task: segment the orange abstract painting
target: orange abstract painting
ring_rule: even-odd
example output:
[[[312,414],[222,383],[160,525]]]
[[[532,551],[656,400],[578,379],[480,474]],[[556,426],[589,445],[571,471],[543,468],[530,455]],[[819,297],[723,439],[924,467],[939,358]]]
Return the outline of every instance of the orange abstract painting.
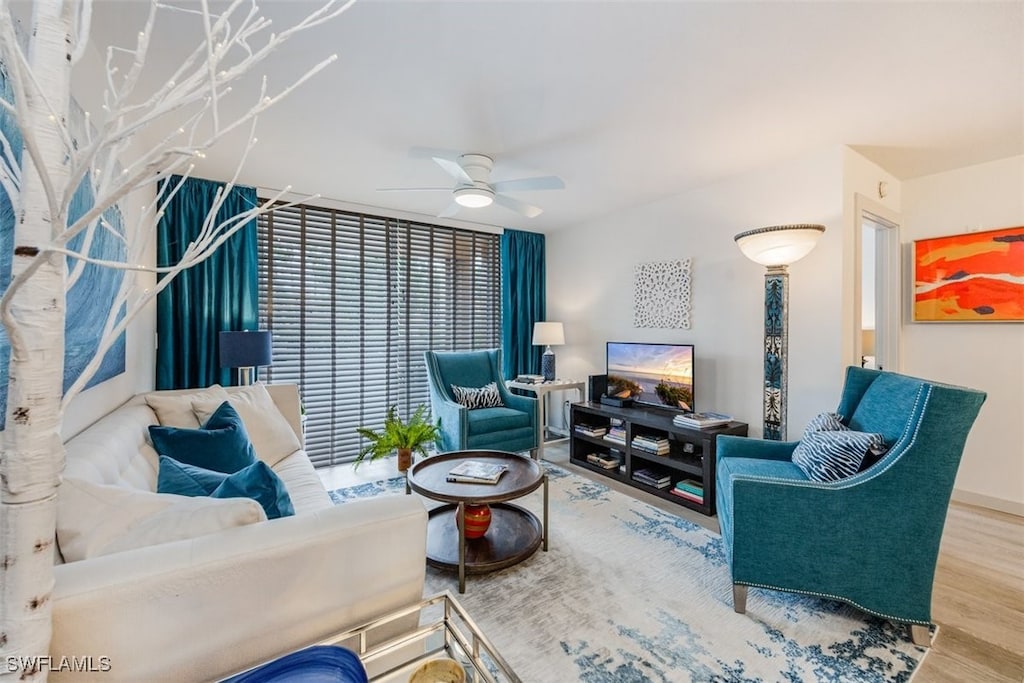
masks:
[[[915,321],[1024,321],[1024,226],[921,240],[914,242],[914,290],[913,313]]]

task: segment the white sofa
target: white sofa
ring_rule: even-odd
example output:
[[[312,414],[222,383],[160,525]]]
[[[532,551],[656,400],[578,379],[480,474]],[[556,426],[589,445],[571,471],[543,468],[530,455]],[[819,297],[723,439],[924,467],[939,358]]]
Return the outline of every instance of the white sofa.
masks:
[[[219,678],[357,625],[422,597],[427,513],[416,496],[391,496],[334,506],[302,447],[272,467],[284,482],[296,511],[295,516],[266,521],[259,507],[256,521],[199,536],[65,562],[58,558],[53,604],[52,656],[108,658],[110,671],[54,673],[53,680],[152,681],[193,681]],[[156,491],[157,456],[148,440],[148,425],[158,424],[156,415],[140,394],[66,443],[67,462],[58,511],[58,545],[71,542],[67,528],[73,525],[72,486],[114,485],[120,490]],[[295,385],[268,385],[268,392],[301,441],[299,398]],[[246,499],[233,499],[236,506],[259,506]]]

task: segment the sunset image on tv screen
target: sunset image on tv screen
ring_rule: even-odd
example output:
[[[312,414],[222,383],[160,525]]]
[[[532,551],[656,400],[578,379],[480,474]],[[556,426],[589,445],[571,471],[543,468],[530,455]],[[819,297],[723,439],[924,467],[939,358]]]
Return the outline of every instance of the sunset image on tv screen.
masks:
[[[661,405],[692,412],[694,399],[693,382],[693,346],[685,345],[608,342],[607,350],[608,392],[609,396],[630,397],[639,401]]]

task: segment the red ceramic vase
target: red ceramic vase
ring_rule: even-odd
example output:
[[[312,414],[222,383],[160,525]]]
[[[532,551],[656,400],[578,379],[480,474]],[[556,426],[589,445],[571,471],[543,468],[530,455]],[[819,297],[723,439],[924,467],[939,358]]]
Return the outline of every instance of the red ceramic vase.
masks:
[[[491,521],[491,511],[489,506],[485,504],[483,505],[465,505],[465,512],[466,526],[465,537],[468,539],[476,539],[484,536],[490,525]],[[458,516],[456,513],[456,524],[458,524]]]

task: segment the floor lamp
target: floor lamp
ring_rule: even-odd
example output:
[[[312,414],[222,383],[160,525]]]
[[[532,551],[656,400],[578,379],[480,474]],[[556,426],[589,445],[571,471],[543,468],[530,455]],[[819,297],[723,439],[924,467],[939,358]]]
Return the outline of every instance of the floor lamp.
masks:
[[[810,253],[825,230],[825,226],[813,224],[791,224],[765,227],[738,233],[734,239],[744,255],[753,261],[767,267],[765,279],[763,437],[770,440],[786,440],[788,364],[788,266]]]

